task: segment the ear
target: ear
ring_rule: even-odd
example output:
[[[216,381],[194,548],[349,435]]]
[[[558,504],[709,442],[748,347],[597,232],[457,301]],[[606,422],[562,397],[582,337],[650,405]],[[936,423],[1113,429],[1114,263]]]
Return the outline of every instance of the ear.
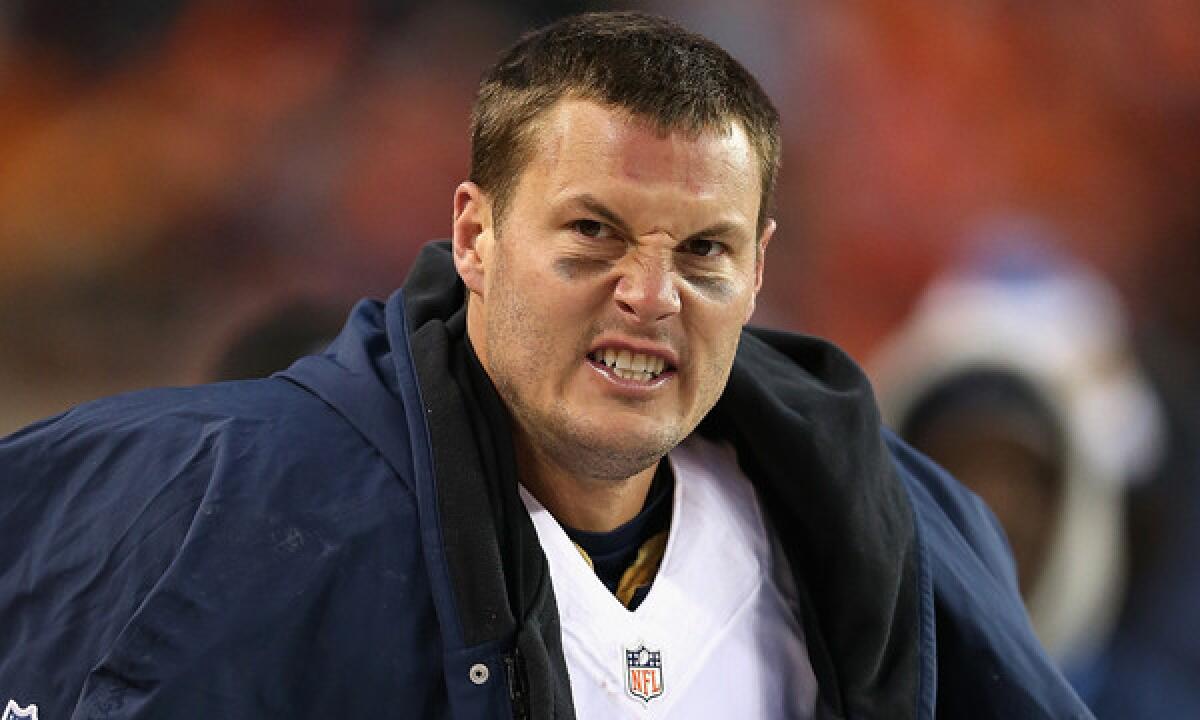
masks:
[[[456,189],[454,196],[454,207],[452,249],[457,272],[469,291],[474,294],[483,296],[486,284],[486,269],[490,264],[493,231],[490,199],[479,186],[472,182],[462,182]]]
[[[765,263],[765,253],[768,245],[777,227],[774,218],[767,218],[756,248],[754,290],[743,322],[749,322],[756,306],[756,299],[763,282]]]

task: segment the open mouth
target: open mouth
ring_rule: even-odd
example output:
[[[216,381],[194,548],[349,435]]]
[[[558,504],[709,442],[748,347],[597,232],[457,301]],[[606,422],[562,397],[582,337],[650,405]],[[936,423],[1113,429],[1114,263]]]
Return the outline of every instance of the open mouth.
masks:
[[[606,367],[616,376],[623,379],[641,382],[649,382],[674,369],[664,358],[649,354],[631,351],[627,349],[601,348],[591,352],[588,356],[592,362]]]

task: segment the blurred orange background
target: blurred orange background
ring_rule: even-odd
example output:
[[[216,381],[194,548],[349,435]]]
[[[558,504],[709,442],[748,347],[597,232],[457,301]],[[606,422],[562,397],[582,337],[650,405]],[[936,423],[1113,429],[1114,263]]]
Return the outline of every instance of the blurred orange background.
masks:
[[[0,9],[0,433],[89,398],[129,388],[201,380],[215,347],[248,317],[281,298],[304,294],[346,308],[360,295],[384,296],[399,285],[419,245],[449,233],[452,188],[467,174],[468,114],[475,84],[492,57],[521,32],[563,12],[600,6],[587,3],[266,2],[23,0]],[[785,159],[759,322],[830,336],[861,359],[902,319],[926,283],[979,235],[1001,227],[1030,226],[1097,266],[1123,290],[1140,326],[1154,328],[1196,360],[1200,225],[1200,4],[1150,0],[1108,3],[916,2],[756,2],[624,3],[668,15],[720,42],[758,75],[779,106],[786,124]]]

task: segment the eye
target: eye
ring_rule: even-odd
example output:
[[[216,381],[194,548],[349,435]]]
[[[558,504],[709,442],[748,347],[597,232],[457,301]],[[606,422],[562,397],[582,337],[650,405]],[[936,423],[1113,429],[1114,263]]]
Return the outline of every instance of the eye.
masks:
[[[722,243],[702,237],[697,237],[685,241],[684,246],[684,250],[690,254],[702,257],[715,257],[724,254],[726,248]]]
[[[606,239],[614,236],[612,229],[604,223],[589,219],[580,219],[572,222],[570,227],[583,236],[593,239]]]

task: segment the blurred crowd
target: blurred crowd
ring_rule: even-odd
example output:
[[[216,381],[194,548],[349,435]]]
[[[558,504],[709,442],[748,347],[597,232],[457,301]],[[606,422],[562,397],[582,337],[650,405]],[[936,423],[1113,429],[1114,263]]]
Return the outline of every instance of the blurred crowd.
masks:
[[[564,12],[628,6],[668,15],[722,43],[761,79],[785,118],[785,156],[775,214],[779,222],[756,321],[831,337],[869,367],[892,422],[989,500],[1009,533],[1036,628],[1101,717],[1174,717],[1200,694],[1200,628],[1178,629],[1200,603],[1200,563],[1190,551],[1200,520],[1200,213],[1200,3],[1148,0],[1109,2],[767,2],[495,2],[139,0],[12,0],[0,11],[0,434],[91,397],[137,387],[270,372],[336,331],[338,316],[362,295],[382,297],[399,285],[420,244],[448,234],[453,187],[467,174],[468,109],[479,75],[494,55],[523,31]],[[1152,714],[1139,695],[1166,697]]]

